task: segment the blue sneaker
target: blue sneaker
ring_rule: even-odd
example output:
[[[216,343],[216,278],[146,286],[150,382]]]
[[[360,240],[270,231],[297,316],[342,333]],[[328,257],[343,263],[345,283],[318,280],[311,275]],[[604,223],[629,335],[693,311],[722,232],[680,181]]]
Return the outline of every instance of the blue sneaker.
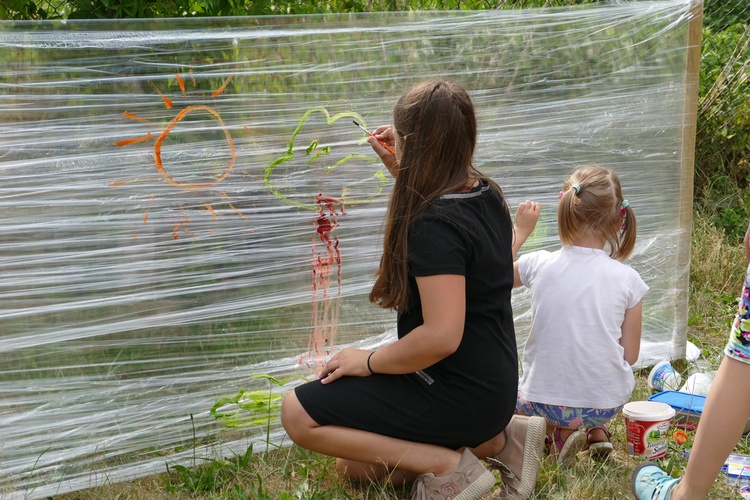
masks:
[[[634,469],[631,479],[632,490],[637,500],[669,500],[671,497],[671,491],[680,480],[679,478],[673,478],[655,464],[650,462],[644,462]]]

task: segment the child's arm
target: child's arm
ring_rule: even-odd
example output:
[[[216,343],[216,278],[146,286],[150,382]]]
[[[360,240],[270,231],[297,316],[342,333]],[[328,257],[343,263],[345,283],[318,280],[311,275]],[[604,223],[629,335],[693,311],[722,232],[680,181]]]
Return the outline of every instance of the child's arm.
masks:
[[[540,215],[540,204],[529,200],[526,200],[519,205],[517,209],[513,231],[512,255],[515,260],[520,249],[533,231]],[[514,280],[513,289],[523,285],[520,278],[518,267],[518,262],[516,261],[513,266],[514,270]]]
[[[513,235],[512,252],[514,261],[519,250],[534,230],[540,215],[540,204],[527,199],[518,206],[515,218],[515,224],[513,230]]]
[[[624,359],[632,366],[637,362],[639,355],[642,326],[642,301],[640,301],[633,308],[626,310],[624,320],[622,326],[622,335],[620,340],[620,344],[624,349]]]
[[[514,279],[513,288],[516,288],[522,286],[523,284],[521,280],[518,268],[518,261],[515,261],[513,265],[514,273]]]

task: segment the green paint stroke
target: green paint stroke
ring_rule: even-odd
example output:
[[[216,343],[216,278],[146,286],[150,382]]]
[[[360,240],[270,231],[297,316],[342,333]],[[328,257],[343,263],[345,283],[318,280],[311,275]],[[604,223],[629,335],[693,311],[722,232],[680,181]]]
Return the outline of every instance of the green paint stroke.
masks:
[[[295,140],[304,125],[312,114],[317,112],[323,115],[330,127],[341,118],[350,118],[364,125],[365,121],[360,114],[352,111],[339,113],[331,116],[325,107],[309,109],[302,117],[291,135],[286,152],[266,167],[263,180],[271,192],[285,203],[313,210],[317,209],[317,205],[312,203],[308,204],[290,199],[281,192],[274,184],[271,177],[275,168],[295,158],[294,147]],[[318,140],[313,140],[305,150],[305,154],[310,157],[306,163],[309,167],[316,161],[331,154],[330,146],[319,147]],[[352,159],[361,159],[372,161],[372,157],[357,153],[350,153],[335,162],[330,166],[323,171],[328,174]],[[365,181],[374,180],[378,181],[378,189],[367,198],[369,201],[382,193],[383,187],[388,181],[382,170],[378,170],[373,176]],[[347,188],[343,189],[342,196],[343,201],[351,203],[346,197]],[[360,182],[353,183],[358,185]]]
[[[227,397],[217,400],[209,413],[226,428],[244,428],[260,426],[270,426],[270,422],[278,415],[280,409],[283,396],[272,391],[273,385],[280,387],[298,378],[279,379],[266,374],[257,374],[252,376],[253,379],[265,379],[269,381],[269,389],[249,391],[241,388],[238,394],[232,397]]]

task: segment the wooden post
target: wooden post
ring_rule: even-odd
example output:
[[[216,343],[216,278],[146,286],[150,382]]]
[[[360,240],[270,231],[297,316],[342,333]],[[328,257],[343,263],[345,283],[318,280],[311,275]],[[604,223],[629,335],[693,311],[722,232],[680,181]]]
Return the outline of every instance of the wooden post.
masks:
[[[702,0],[692,0],[688,29],[687,44],[688,49],[685,82],[685,92],[682,137],[680,181],[680,205],[678,227],[680,233],[678,237],[677,264],[678,274],[676,282],[677,292],[675,307],[675,327],[672,338],[672,359],[685,359],[687,336],[687,325],[689,313],[689,291],[690,261],[692,236],[693,195],[697,113],[698,105],[698,89],[700,70],[700,54],[702,34],[703,4]]]

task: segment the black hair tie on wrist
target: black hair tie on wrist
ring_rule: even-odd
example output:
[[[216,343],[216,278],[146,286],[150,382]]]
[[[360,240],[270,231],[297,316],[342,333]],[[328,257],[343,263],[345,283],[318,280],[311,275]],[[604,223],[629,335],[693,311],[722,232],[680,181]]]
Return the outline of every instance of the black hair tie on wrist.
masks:
[[[372,351],[369,355],[367,359],[367,367],[372,376],[373,375],[377,374],[372,370],[370,363],[370,360],[373,355],[376,351]]]

